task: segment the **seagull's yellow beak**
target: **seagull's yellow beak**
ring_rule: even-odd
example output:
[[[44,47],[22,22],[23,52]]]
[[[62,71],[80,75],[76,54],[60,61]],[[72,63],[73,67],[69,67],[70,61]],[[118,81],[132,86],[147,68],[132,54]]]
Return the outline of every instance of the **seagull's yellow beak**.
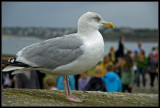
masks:
[[[114,28],[114,25],[110,22],[104,22],[106,23],[102,23],[105,27]]]

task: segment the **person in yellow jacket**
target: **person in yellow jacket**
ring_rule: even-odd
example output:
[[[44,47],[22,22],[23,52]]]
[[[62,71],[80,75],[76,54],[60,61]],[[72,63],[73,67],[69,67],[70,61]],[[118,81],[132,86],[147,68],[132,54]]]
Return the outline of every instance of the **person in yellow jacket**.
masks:
[[[102,77],[104,77],[107,72],[106,66],[107,67],[109,65],[113,65],[113,64],[110,60],[109,56],[107,55],[105,55],[103,60],[104,61],[100,63],[100,66],[102,70]]]
[[[110,51],[108,55],[109,55],[111,61],[115,64],[116,62],[116,57],[115,53],[114,46],[111,46]]]

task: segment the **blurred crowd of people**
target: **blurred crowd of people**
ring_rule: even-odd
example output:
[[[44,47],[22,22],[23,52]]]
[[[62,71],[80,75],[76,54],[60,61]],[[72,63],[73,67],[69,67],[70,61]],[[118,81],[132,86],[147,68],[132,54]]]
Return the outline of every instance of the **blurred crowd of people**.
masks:
[[[103,61],[98,63],[95,68],[94,72],[94,76],[90,76],[87,71],[77,75],[70,75],[68,76],[69,80],[69,83],[71,90],[92,91],[114,92],[126,92],[126,91],[130,93],[132,92],[133,84],[135,84],[139,89],[141,82],[141,75],[142,77],[142,81],[143,87],[146,87],[146,73],[149,74],[150,78],[150,87],[152,88],[155,86],[154,83],[156,76],[158,80],[158,46],[152,48],[150,53],[148,57],[145,55],[145,51],[143,47],[141,42],[138,42],[136,48],[132,51],[126,48],[125,46],[125,40],[124,36],[120,36],[120,38],[118,41],[118,48],[115,52],[113,45],[110,49],[109,53],[104,56]],[[2,76],[2,88],[21,88],[38,89],[59,90],[64,90],[63,83],[62,84],[63,76],[58,76],[55,78],[51,76],[46,77],[46,75],[37,71],[33,71],[31,72],[27,72],[19,74],[12,76],[10,72],[3,73]],[[127,51],[125,54],[125,48]]]

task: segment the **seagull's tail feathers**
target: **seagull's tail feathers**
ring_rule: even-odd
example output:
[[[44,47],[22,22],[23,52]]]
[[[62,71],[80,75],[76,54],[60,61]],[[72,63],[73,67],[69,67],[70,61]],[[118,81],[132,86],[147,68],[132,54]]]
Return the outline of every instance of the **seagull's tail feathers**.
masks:
[[[24,67],[11,66],[7,66],[1,71],[5,72],[12,71],[19,69],[23,69]]]
[[[15,71],[11,73],[13,74],[24,73],[24,71],[20,71],[26,67],[31,67],[28,65],[20,62],[16,62],[16,58],[11,58],[13,59],[2,59],[2,72],[8,72]]]

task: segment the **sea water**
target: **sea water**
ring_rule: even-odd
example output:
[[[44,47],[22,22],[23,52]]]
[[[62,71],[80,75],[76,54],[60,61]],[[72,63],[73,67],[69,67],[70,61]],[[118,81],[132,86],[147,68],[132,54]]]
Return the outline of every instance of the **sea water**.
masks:
[[[29,45],[39,42],[44,41],[44,39],[40,39],[26,38],[2,38],[2,54],[9,54],[14,55],[20,50]],[[145,51],[146,55],[147,56],[148,56],[152,49],[152,47],[156,47],[158,46],[158,42],[142,42],[142,45]],[[104,42],[105,47],[104,50],[104,55],[108,54],[109,53],[109,49],[111,48],[112,45],[114,47],[115,51],[118,49],[118,41],[113,41],[115,42],[108,41],[110,42]],[[127,49],[125,49],[125,54],[128,48],[130,50],[133,51],[134,51],[134,50],[137,46],[137,42],[128,42],[126,40],[124,45]]]

